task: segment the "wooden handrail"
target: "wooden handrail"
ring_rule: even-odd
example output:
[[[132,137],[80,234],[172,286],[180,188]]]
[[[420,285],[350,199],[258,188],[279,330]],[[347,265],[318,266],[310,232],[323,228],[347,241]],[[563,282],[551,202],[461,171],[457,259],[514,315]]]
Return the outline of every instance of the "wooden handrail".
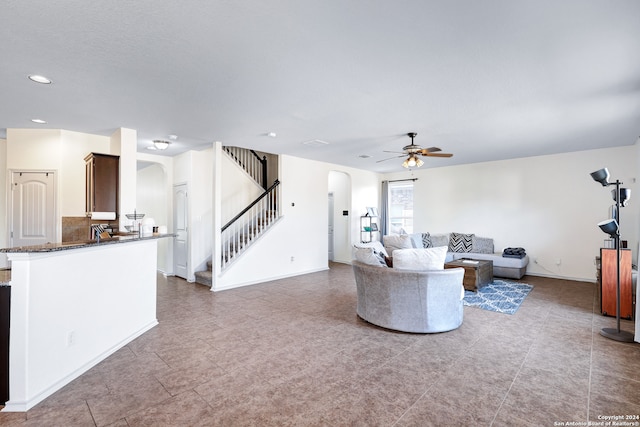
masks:
[[[262,166],[262,174],[261,179],[262,177],[262,183],[261,183],[263,188],[266,188],[267,182],[267,160],[266,156],[260,157],[254,150],[250,150],[250,151],[260,162]]]
[[[275,188],[281,183],[276,179],[273,185],[267,189],[259,196],[239,213],[235,217],[222,227],[221,231],[223,232],[231,225],[240,218],[248,211],[254,206],[262,199],[268,195]]]

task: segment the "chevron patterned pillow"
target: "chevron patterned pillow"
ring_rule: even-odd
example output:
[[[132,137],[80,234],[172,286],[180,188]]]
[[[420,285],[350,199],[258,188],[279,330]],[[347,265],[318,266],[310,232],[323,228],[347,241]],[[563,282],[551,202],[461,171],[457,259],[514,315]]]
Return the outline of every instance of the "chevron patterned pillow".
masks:
[[[450,252],[456,252],[460,253],[471,252],[473,246],[473,242],[474,234],[469,234],[455,233],[453,232],[450,234],[449,247]]]
[[[425,248],[430,248],[432,247],[432,243],[430,233],[426,232],[428,233],[422,233],[422,247]]]

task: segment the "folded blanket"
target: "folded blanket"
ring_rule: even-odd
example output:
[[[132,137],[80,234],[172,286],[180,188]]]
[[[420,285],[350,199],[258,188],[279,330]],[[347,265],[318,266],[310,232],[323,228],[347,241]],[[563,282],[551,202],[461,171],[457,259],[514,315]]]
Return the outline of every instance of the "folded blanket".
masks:
[[[503,256],[506,257],[514,257],[523,258],[526,254],[526,252],[524,248],[518,247],[514,248],[508,247],[510,248],[505,248],[503,251]]]
[[[525,257],[527,255],[525,254],[515,255],[505,254],[503,253],[502,257],[511,258],[516,258],[521,259]]]

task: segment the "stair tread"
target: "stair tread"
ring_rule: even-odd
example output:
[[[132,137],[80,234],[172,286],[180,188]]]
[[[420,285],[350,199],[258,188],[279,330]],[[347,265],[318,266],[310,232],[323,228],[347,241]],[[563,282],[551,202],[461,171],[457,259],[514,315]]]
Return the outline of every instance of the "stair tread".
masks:
[[[195,272],[195,278],[196,283],[197,283],[210,287],[212,286],[212,272],[210,271],[197,271],[199,272]]]

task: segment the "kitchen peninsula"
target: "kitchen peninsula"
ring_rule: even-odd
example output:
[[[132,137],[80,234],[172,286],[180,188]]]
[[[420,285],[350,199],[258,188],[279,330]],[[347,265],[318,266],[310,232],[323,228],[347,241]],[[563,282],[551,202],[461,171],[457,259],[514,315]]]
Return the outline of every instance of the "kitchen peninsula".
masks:
[[[11,262],[11,303],[9,349],[9,396],[4,411],[19,412],[26,411],[137,337],[157,325],[156,311],[157,239],[174,236],[153,234],[148,236],[119,236],[99,241],[73,242],[1,249]]]

